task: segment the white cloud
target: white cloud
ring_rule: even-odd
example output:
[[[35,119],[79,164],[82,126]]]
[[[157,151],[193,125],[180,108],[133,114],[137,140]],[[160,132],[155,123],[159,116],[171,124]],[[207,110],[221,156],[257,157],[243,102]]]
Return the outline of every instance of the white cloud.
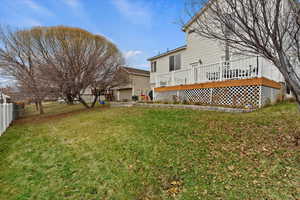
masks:
[[[147,69],[147,65],[143,62],[145,62],[145,56],[143,52],[139,50],[130,50],[123,53],[124,59],[125,57],[126,64],[132,67],[142,68]]]
[[[146,3],[141,1],[129,0],[112,0],[113,5],[117,8],[118,11],[133,23],[136,24],[142,24],[147,25],[151,24],[151,20],[152,16],[151,9],[149,9],[149,4]]]
[[[10,0],[6,0],[4,6],[5,6],[5,10],[9,11],[6,15],[5,14],[1,20],[0,18],[0,23],[3,24],[9,24],[10,26],[22,28],[33,26],[41,26],[42,24],[40,20],[44,19],[46,17],[50,17],[54,16],[54,12],[53,14],[49,9],[45,7],[41,4],[38,3],[41,1],[33,0],[16,0],[14,1]]]
[[[28,27],[35,26],[42,26],[42,23],[39,21],[35,19],[31,18],[26,18],[22,20],[22,25],[25,26],[30,26]]]
[[[44,25],[38,20],[30,17],[22,17],[24,18],[18,17],[14,17],[16,18],[11,18],[9,22],[9,26],[21,28],[26,28],[36,26],[40,26]],[[1,24],[1,19],[0,22]],[[4,24],[7,22],[3,23]]]
[[[46,8],[40,5],[34,1],[32,0],[24,0],[21,2],[29,8],[36,11],[37,12],[42,13],[40,14],[46,15],[53,16],[53,13],[51,12]]]
[[[94,33],[97,35],[99,35],[105,37],[106,39],[113,43],[115,43],[115,41],[109,36],[99,32]]]
[[[37,3],[31,0],[24,0],[23,3],[27,5],[29,7],[33,9],[39,9],[40,7]]]
[[[87,12],[84,7],[84,6],[80,0],[61,0],[62,2],[70,8],[72,13],[74,14],[72,15],[79,17],[80,19],[85,20],[84,24],[88,24],[92,23],[89,21],[91,21],[88,16],[89,16],[88,10]]]
[[[133,57],[137,57],[135,56],[142,54],[142,51],[136,50],[131,50],[124,53],[125,60],[126,59],[127,60]]]
[[[63,0],[65,4],[66,4],[71,7],[76,8],[80,7],[81,5],[79,1],[80,0]]]

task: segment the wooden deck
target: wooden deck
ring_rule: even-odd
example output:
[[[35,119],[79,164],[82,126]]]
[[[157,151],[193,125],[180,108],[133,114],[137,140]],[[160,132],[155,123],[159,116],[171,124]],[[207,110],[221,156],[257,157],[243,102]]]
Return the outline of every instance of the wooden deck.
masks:
[[[272,88],[279,89],[281,88],[281,84],[277,82],[261,77],[263,78],[255,78],[236,80],[230,80],[213,82],[194,84],[181,85],[173,86],[167,86],[163,87],[155,88],[155,92],[173,91],[182,90],[202,89],[204,88],[220,88],[227,87],[246,86],[264,86]]]

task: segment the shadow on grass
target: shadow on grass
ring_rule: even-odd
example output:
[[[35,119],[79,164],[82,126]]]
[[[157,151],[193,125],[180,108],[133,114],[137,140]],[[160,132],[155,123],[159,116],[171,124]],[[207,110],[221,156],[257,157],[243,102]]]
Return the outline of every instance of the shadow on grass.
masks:
[[[95,107],[90,109],[84,108],[78,108],[74,110],[69,111],[60,113],[47,114],[47,113],[43,115],[34,115],[24,116],[24,117],[14,121],[13,124],[13,125],[20,124],[26,124],[30,123],[30,124],[34,123],[37,124],[60,119],[79,114],[79,113],[96,111],[106,109],[110,107],[108,106],[103,106],[99,107]]]

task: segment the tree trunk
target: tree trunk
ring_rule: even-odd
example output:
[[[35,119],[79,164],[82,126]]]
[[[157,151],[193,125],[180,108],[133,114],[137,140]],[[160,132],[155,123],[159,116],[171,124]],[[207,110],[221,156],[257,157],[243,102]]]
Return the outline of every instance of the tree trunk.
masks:
[[[289,86],[291,89],[292,93],[295,97],[296,101],[298,105],[298,107],[300,112],[300,83],[296,81],[292,78],[290,78],[292,79],[288,81],[289,85]]]
[[[88,109],[90,109],[90,107],[81,97],[80,95],[79,97],[79,101]]]
[[[72,105],[74,104],[74,99],[72,95],[73,94],[67,93],[66,96],[66,100],[67,104]]]
[[[95,105],[99,96],[98,95],[94,95],[94,99],[92,103],[91,108],[94,108]]]
[[[35,101],[36,111],[39,111],[39,105],[37,101]]]
[[[280,65],[279,69],[283,75],[285,79],[286,82],[290,88],[292,92],[295,97],[298,106],[300,112],[300,82],[295,71],[291,71],[288,69],[293,69],[293,67],[291,63],[290,63],[288,59],[285,59],[285,56],[281,55],[279,55],[280,61]]]
[[[298,109],[300,113],[300,88],[299,90],[295,89],[296,88],[292,85],[296,83],[292,83],[291,87],[290,87],[293,94],[295,97],[297,105],[298,103]],[[291,82],[293,82],[292,80]]]
[[[38,104],[39,106],[40,114],[44,114],[44,109],[42,103],[42,101],[39,101]]]

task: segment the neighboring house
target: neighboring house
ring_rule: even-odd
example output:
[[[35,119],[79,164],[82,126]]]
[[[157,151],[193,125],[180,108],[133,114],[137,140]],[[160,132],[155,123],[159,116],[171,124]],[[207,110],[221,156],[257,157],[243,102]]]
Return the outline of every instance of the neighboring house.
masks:
[[[195,22],[195,18],[193,18],[182,29],[186,35],[186,45],[180,47],[155,56],[148,59],[151,63],[150,84],[154,94],[154,100],[161,101],[172,101],[177,100],[195,102],[202,104],[215,105],[237,106],[242,107],[246,106],[253,107],[260,107],[271,101],[275,102],[279,95],[283,93],[284,78],[276,67],[265,59],[258,56],[247,56],[240,53],[231,53],[230,60],[225,60],[225,48],[219,42],[201,37],[191,30]],[[205,13],[205,10],[200,11]]]
[[[121,84],[120,86],[112,88],[114,99],[114,100],[121,101],[128,101],[132,100],[135,95],[140,101],[143,97],[149,98],[148,97],[150,90],[151,92],[150,83],[150,72],[148,71],[143,70],[134,68],[126,67],[121,67],[120,72],[120,73],[124,73],[124,74],[128,79],[128,83]]]
[[[114,87],[113,87],[101,92],[100,98],[101,100],[116,101],[129,101],[133,100],[133,97],[136,96],[137,100],[149,99],[149,92],[151,91],[150,82],[150,72],[143,70],[134,68],[126,67],[120,67],[118,72],[116,76],[118,80],[117,80],[111,84],[115,85],[119,85]],[[92,93],[92,88],[88,87],[82,95],[81,93],[82,98],[87,102],[91,102],[94,100],[94,96]]]

